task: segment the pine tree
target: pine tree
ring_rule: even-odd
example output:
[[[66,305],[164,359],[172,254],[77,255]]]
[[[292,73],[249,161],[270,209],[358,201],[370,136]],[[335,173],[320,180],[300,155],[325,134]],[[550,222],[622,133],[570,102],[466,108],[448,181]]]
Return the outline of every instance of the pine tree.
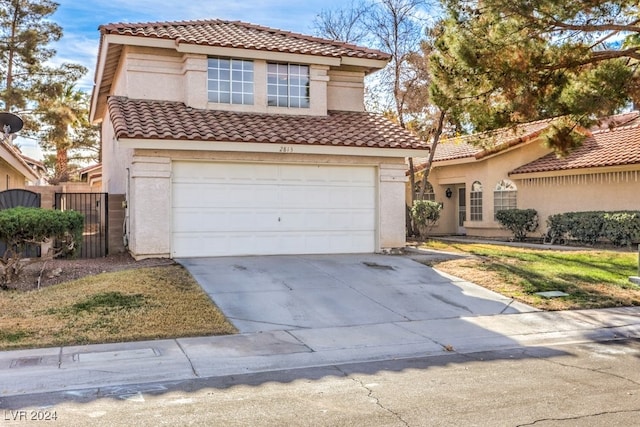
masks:
[[[51,43],[59,40],[62,36],[62,27],[47,19],[56,11],[58,4],[49,0],[1,0],[0,5],[0,102],[5,111],[18,112],[25,110],[34,96],[33,89],[38,78],[43,74],[46,62],[55,55],[55,50],[49,47]]]
[[[448,110],[462,130],[485,131],[534,120],[561,116],[565,118],[565,125],[556,127],[547,136],[549,144],[562,153],[568,152],[580,139],[578,134],[567,130],[590,125],[596,118],[617,112],[632,101],[640,102],[640,11],[637,0],[589,0],[578,2],[571,0],[444,0],[448,16],[437,29],[435,50],[431,57],[431,70],[434,81],[431,98],[439,105]]]

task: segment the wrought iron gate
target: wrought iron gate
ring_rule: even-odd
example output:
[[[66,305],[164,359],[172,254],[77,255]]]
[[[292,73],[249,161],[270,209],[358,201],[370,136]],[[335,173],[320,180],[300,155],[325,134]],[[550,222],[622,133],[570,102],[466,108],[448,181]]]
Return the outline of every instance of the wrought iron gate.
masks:
[[[83,239],[81,251],[78,255],[81,258],[94,258],[103,257],[108,254],[108,200],[107,193],[55,193],[55,209],[64,211],[69,210],[74,210],[84,215],[84,224]]]

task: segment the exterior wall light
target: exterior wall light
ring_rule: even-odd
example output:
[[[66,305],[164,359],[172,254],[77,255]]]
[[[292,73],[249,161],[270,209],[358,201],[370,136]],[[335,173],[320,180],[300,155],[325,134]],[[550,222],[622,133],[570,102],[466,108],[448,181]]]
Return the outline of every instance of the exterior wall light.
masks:
[[[447,188],[445,192],[445,194],[447,198],[451,198],[453,193],[452,194],[452,190],[449,188]]]

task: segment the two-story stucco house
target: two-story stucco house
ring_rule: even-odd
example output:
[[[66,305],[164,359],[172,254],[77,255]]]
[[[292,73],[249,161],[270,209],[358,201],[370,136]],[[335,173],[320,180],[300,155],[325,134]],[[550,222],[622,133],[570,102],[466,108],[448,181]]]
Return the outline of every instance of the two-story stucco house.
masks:
[[[376,50],[239,22],[213,20],[199,21],[101,25],[101,35],[90,119],[102,125],[103,163],[103,191],[126,195],[126,235],[129,250],[135,258],[245,255],[379,252],[405,246],[404,157],[424,156],[428,148],[408,132],[380,116],[364,112],[364,76],[385,67],[390,55]]]

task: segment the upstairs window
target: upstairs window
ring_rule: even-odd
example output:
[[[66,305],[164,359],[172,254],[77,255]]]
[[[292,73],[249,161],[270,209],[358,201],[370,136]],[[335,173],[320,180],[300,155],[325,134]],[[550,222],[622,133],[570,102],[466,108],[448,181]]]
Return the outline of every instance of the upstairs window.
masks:
[[[252,61],[236,59],[212,57],[208,59],[208,101],[213,103],[254,105],[254,65]]]
[[[272,106],[294,108],[309,108],[310,104],[309,87],[310,89],[309,66],[304,65],[273,63],[268,63],[267,74],[267,96],[268,106]]]
[[[483,217],[482,212],[483,208],[482,199],[482,191],[483,193],[482,185],[479,181],[475,181],[472,186],[470,194],[470,221],[482,221]]]
[[[517,208],[517,187],[512,181],[508,180],[501,180],[496,186],[494,193],[494,219],[498,211]]]

